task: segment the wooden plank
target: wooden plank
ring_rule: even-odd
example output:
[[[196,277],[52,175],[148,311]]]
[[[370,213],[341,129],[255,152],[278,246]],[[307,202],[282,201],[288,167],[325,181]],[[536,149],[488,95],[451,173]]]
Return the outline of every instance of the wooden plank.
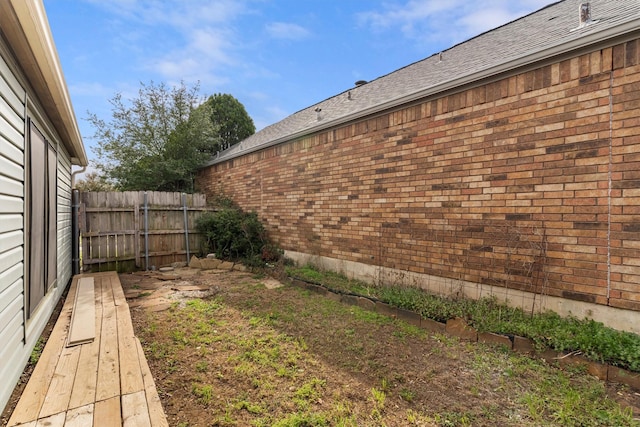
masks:
[[[65,422],[65,427],[90,427],[94,425],[94,404],[92,403],[87,405],[67,411]],[[103,425],[100,423],[95,425],[97,426]]]
[[[93,424],[97,427],[121,427],[122,425],[121,409],[120,404],[120,395],[109,399],[96,402],[94,410],[94,420]]]
[[[92,342],[95,338],[95,302],[94,281],[94,277],[84,277],[79,279],[78,288],[76,292],[69,331],[67,346],[72,346]]]
[[[132,211],[132,207],[128,206],[124,206],[122,207],[89,207],[87,208],[87,212],[97,212],[102,213],[106,212],[113,213],[126,212],[130,212]]]
[[[144,389],[136,393],[126,394],[122,395],[121,402],[122,400],[122,411],[123,427],[151,427],[151,421],[150,421]]]
[[[138,357],[130,314],[127,304],[116,306],[118,323],[118,345],[120,361],[120,381],[122,394],[135,393],[144,390],[144,385]]]
[[[119,359],[116,310],[113,301],[113,294],[109,276],[102,275],[100,281],[102,300],[102,308],[103,312],[98,369],[98,378],[96,392],[96,401],[108,399],[120,395],[120,382]]]
[[[97,264],[103,264],[109,262],[114,262],[117,260],[114,258],[102,257],[104,258],[98,258],[84,259],[83,263],[86,265]],[[118,256],[117,261],[122,261],[133,260],[135,259],[134,255],[127,257],[119,257]]]
[[[127,306],[126,298],[123,291],[122,286],[116,273],[114,272],[110,279],[110,283],[111,283],[114,301],[114,305],[117,307],[124,305]],[[129,312],[129,322],[131,322],[130,316]],[[131,332],[133,331],[133,327],[131,325]],[[128,313],[128,307],[127,310]]]
[[[39,427],[64,427],[66,415],[65,411],[42,419],[38,420],[36,426]]]
[[[116,230],[113,228],[109,230],[97,231],[88,232],[84,233],[84,236],[89,237],[98,237],[113,236],[114,234],[123,235],[135,235],[136,230],[132,229],[120,229]]]
[[[29,422],[36,420],[48,390],[60,356],[66,340],[66,330],[70,320],[71,303],[74,299],[77,286],[78,278],[74,278],[69,291],[63,308],[48,340],[17,405],[7,425],[12,426]]]
[[[144,384],[146,399],[147,401],[151,425],[155,427],[168,427],[168,422],[159,397],[156,386],[139,339],[136,337],[136,343],[141,370]]]
[[[66,347],[62,351],[51,382],[40,411],[39,416],[41,418],[66,411],[68,408],[75,375],[77,370],[80,353],[80,347]]]
[[[69,407],[74,408],[95,402],[98,375],[98,367],[100,352],[100,345],[102,321],[102,295],[100,282],[98,280],[97,285],[98,292],[94,292],[95,296],[95,313],[96,339],[91,343],[83,345],[81,351],[78,370],[72,392]]]

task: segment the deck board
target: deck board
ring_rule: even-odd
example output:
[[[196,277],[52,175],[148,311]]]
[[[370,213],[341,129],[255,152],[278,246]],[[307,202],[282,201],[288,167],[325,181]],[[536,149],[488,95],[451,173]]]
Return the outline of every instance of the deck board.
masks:
[[[79,280],[74,303],[68,337],[67,346],[73,346],[94,341],[95,337],[95,311],[96,307],[95,300],[95,286],[93,277],[84,277]]]
[[[67,348],[63,349],[41,409],[39,415],[42,418],[66,411],[68,408],[76,372],[77,372],[81,346]]]
[[[94,403],[90,404],[67,411],[65,421],[65,427],[82,427],[93,424]]]
[[[66,331],[71,314],[71,305],[64,304],[58,319],[56,325],[52,331],[49,338],[33,371],[30,379],[23,391],[21,399],[29,402],[29,404],[17,405],[12,414],[9,425],[26,424],[37,419],[42,406],[63,348],[66,341]],[[69,290],[67,297],[67,301],[75,299],[75,295],[77,282],[74,280]]]
[[[145,403],[146,401],[146,396],[144,391],[139,391],[139,392],[128,394],[124,394],[122,397],[122,409],[123,427],[150,427],[151,423],[148,410]]]
[[[94,339],[92,342],[82,346],[76,377],[73,386],[69,408],[77,408],[92,403],[96,401],[96,395],[98,375],[98,365],[100,353],[100,340]],[[95,303],[95,321],[96,335],[100,336],[102,321],[102,304],[101,285],[94,282],[96,289],[94,293]]]
[[[121,427],[121,411],[120,398],[117,396],[106,400],[99,401],[95,403],[94,418],[94,425],[102,427]]]
[[[63,308],[49,339],[25,389],[6,427],[67,426],[102,426],[106,427],[137,426],[164,427],[168,425],[153,379],[139,341],[134,334],[129,309],[116,272],[75,276]],[[91,277],[94,281],[95,327],[95,339],[91,342],[66,348],[67,339],[78,282],[81,277]]]
[[[117,334],[117,325],[116,310],[113,300],[113,296],[111,282],[102,278],[97,282],[101,284],[102,306],[103,313],[99,355],[98,377],[98,381],[96,393],[96,400],[99,401],[111,398],[120,395],[120,377]]]

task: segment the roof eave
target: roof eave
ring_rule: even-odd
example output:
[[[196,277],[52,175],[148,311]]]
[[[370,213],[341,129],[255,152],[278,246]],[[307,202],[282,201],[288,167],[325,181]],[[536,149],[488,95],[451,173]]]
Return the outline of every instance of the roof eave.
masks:
[[[33,89],[68,151],[73,165],[87,166],[88,161],[71,101],[42,1],[38,0],[9,0],[0,4],[0,24],[6,37],[10,43],[20,65]]]
[[[433,86],[428,87],[413,93],[393,99],[335,119],[324,122],[317,126],[311,127],[245,150],[227,157],[223,156],[213,159],[204,166],[206,167],[220,163],[293,140],[372,115],[379,112],[391,109],[458,88],[473,84],[479,81],[510,72],[521,68],[598,44],[606,44],[606,42],[634,32],[640,32],[637,19],[601,31],[592,33],[580,38],[548,48],[530,55],[526,55],[487,69]]]

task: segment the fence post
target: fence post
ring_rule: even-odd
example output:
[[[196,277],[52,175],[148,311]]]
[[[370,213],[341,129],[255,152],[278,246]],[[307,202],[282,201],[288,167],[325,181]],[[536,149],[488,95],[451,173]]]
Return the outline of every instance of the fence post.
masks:
[[[147,193],[145,190],[144,195],[144,208],[145,230],[145,234],[144,232],[145,240],[145,270],[149,270],[149,262],[148,239],[148,202]]]
[[[140,202],[139,193],[137,193],[135,198],[134,209],[134,237],[133,235],[134,242],[135,264],[136,268],[140,268],[141,263],[140,260],[140,211]]]
[[[183,207],[184,217],[184,228],[185,232],[186,248],[186,259],[188,265],[190,258],[189,238],[188,225],[187,202],[187,198],[186,193],[183,193],[182,196]]]

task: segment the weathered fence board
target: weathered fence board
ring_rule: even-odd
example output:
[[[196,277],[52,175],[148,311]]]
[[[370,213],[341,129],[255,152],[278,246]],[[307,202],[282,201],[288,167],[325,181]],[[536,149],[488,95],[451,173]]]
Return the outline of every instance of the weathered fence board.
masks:
[[[195,229],[195,221],[202,213],[213,210],[206,205],[206,197],[202,194],[191,194],[160,192],[86,192],[80,194],[79,224],[82,243],[82,257],[83,270],[101,271],[106,270],[128,271],[140,268],[149,269],[181,261],[187,261],[190,254],[198,251],[201,246],[201,238]]]

